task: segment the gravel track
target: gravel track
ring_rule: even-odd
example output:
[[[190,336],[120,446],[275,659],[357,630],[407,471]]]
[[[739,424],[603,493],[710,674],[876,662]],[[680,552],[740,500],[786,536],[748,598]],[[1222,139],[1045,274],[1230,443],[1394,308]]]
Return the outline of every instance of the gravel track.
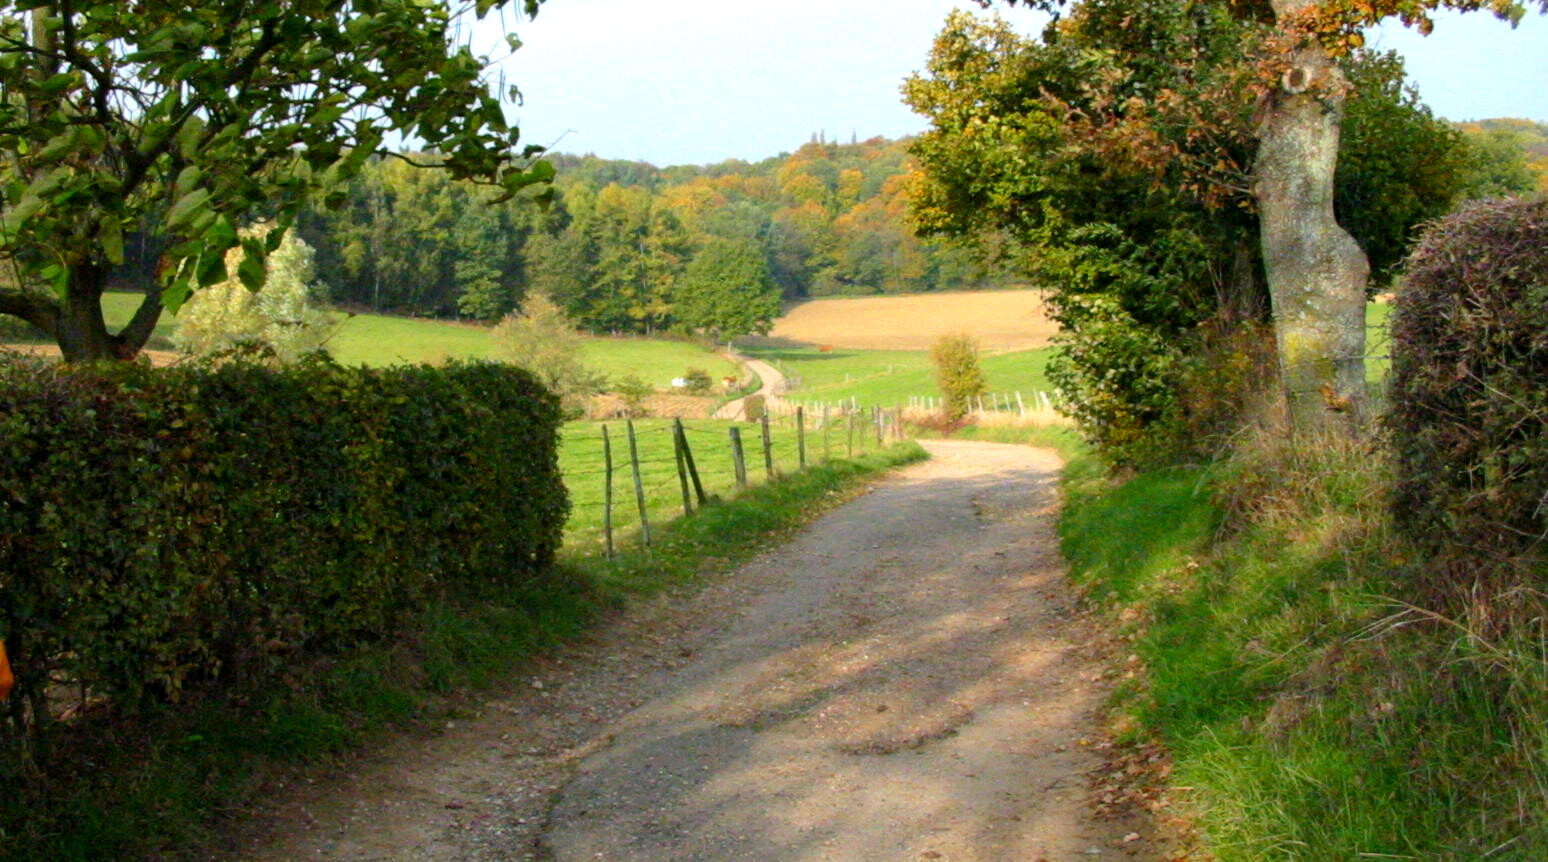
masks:
[[[286,800],[229,845],[230,856],[255,859],[994,860],[1164,858],[1151,824],[1134,813],[1119,821],[1094,817],[1087,777],[1102,764],[1092,747],[1104,696],[1101,636],[1076,608],[1054,537],[1057,457],[1041,449],[984,443],[931,442],[932,460],[900,470],[857,499],[835,508],[782,546],[701,590],[642,603],[580,643],[545,658],[511,691],[432,739],[403,740],[319,784],[284,790]]]

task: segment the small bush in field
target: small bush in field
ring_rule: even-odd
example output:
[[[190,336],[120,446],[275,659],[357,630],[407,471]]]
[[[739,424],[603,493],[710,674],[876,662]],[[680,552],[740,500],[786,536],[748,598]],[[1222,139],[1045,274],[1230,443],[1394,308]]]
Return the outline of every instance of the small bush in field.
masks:
[[[1397,518],[1413,537],[1432,546],[1440,542],[1476,561],[1541,551],[1548,542],[1548,197],[1478,202],[1428,226],[1408,261],[1404,288],[1394,303],[1392,402],[1389,418],[1398,463]]]
[[[520,309],[506,316],[492,331],[497,356],[528,371],[562,397],[567,415],[574,417],[583,413],[586,400],[602,388],[603,381],[600,375],[585,365],[583,358],[584,339],[563,311],[551,298],[541,292],[533,292],[523,302]]]
[[[686,384],[684,388],[689,394],[701,395],[708,392],[713,387],[713,380],[706,370],[699,368],[688,368],[683,377]]]
[[[968,414],[972,400],[983,395],[987,390],[979,358],[979,349],[976,339],[963,334],[942,336],[933,346],[931,356],[938,385],[943,395],[947,416],[954,421]]]
[[[258,348],[248,355],[270,354],[286,364],[322,346],[329,333],[329,316],[315,302],[327,292],[317,283],[313,249],[293,232],[287,232],[277,248],[268,257],[262,289],[253,291],[244,286],[236,274],[246,255],[241,245],[228,251],[224,261],[231,278],[195,292],[178,314],[174,341],[183,353],[207,357],[226,353],[234,348]],[[242,232],[247,237],[266,237],[273,228],[272,224],[261,224]]]
[[[619,379],[615,382],[613,387],[615,391],[624,401],[626,413],[630,417],[637,417],[643,415],[645,400],[654,393],[654,389],[636,375],[630,374]]]

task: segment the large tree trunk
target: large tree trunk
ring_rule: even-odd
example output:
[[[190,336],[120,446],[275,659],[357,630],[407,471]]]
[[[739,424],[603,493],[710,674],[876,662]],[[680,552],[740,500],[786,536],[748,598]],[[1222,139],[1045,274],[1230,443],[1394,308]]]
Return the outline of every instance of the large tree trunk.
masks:
[[[83,263],[72,267],[66,299],[58,311],[55,337],[66,362],[85,362],[101,360],[133,360],[149,338],[162,311],[159,288],[154,284],[149,287],[145,298],[132,319],[118,335],[112,335],[107,329],[102,311],[101,300],[107,283],[108,269],[101,264]]]
[[[114,354],[101,309],[101,297],[105,287],[106,273],[102,267],[88,264],[72,266],[66,298],[61,308],[56,339],[66,362],[80,362],[111,358]]]
[[[1319,44],[1296,49],[1279,91],[1260,124],[1254,188],[1259,207],[1264,265],[1271,301],[1282,379],[1294,427],[1304,430],[1351,423],[1364,397],[1364,291],[1370,268],[1366,255],[1334,218],[1334,183],[1346,82],[1336,63]],[[1281,22],[1305,4],[1305,0],[1276,0],[1274,7]]]

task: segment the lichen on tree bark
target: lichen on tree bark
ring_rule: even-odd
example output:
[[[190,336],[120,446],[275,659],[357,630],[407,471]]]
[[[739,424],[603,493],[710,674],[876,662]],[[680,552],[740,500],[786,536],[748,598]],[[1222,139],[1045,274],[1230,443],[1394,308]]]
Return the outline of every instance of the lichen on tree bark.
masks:
[[[1310,41],[1293,49],[1278,90],[1261,117],[1253,190],[1259,207],[1263,259],[1270,295],[1283,384],[1293,425],[1301,430],[1349,423],[1358,413],[1364,390],[1364,305],[1369,266],[1365,253],[1334,216],[1334,179],[1347,81],[1330,53],[1319,43]],[[1276,18],[1283,24],[1310,5],[1303,0],[1274,3]]]

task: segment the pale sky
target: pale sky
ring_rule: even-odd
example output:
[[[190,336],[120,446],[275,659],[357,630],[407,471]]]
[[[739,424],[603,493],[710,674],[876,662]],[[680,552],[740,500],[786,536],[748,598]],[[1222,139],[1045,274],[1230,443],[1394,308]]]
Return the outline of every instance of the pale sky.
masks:
[[[979,8],[962,0],[705,0],[548,0],[535,20],[509,24],[525,45],[502,63],[506,80],[522,88],[526,104],[513,110],[521,123],[524,142],[551,145],[558,151],[642,160],[661,165],[716,162],[728,158],[757,160],[795,149],[818,130],[835,140],[882,135],[893,138],[922,131],[927,124],[900,102],[899,87],[906,76],[924,65],[932,41],[952,7]],[[1436,114],[1455,120],[1515,115],[1548,122],[1548,19],[1534,12],[1516,29],[1485,14],[1440,15],[1434,34],[1425,38],[1392,24],[1369,36],[1371,46],[1395,48],[1406,57],[1410,76]],[[1024,33],[1039,33],[1044,19],[1035,13],[997,3],[996,10]]]

